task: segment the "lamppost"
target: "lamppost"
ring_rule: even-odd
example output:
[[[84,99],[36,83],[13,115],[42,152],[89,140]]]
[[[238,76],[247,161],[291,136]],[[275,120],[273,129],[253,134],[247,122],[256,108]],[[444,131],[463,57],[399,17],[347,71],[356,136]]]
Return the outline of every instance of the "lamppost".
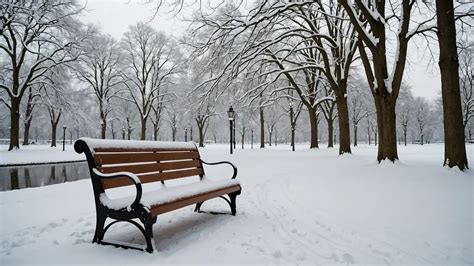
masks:
[[[290,116],[291,134],[291,143],[292,151],[295,151],[295,131],[294,114],[293,105],[293,101],[290,101],[289,104],[290,112]]]
[[[234,110],[231,105],[228,111],[227,110],[228,117],[230,124],[230,154],[233,154],[233,131],[234,127],[233,124],[235,116],[235,114]]]
[[[67,128],[64,124],[63,129],[63,151],[65,151],[65,142],[66,128]]]
[[[187,142],[187,128],[184,129],[185,137],[185,142]]]
[[[233,128],[233,147],[235,151],[236,148],[236,136],[235,131],[236,133],[236,126],[235,115],[234,113],[234,117],[233,121],[234,119]]]

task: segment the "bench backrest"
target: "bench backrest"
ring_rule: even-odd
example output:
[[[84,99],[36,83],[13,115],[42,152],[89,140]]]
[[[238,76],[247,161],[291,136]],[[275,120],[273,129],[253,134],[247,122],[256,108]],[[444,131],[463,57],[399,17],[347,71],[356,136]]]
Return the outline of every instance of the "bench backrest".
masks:
[[[191,176],[201,176],[204,174],[198,150],[194,143],[172,142],[142,141],[102,140],[84,138],[76,141],[75,148],[78,153],[82,151],[86,154],[90,168],[95,168],[103,173],[127,172],[131,172],[137,175],[142,183],[154,182],[186,177]],[[126,178],[116,178],[108,180],[101,180],[102,189],[108,189],[132,184],[130,180]],[[87,149],[83,149],[84,144]]]

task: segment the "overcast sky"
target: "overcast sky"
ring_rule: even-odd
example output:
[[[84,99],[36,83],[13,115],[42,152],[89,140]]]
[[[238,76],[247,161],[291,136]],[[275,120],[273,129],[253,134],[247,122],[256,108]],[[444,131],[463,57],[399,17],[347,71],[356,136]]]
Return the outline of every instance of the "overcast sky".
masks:
[[[117,39],[121,38],[123,33],[127,31],[128,26],[141,21],[145,22],[149,21],[149,25],[170,35],[177,37],[181,36],[186,31],[186,24],[182,22],[171,14],[163,14],[161,13],[152,20],[154,4],[140,4],[141,2],[130,0],[88,0],[86,10],[83,15],[82,20],[86,22],[100,25],[103,32],[110,34]],[[425,97],[431,100],[438,97],[440,89],[440,81],[439,72],[437,64],[437,58],[430,61],[427,56],[428,52],[424,47],[417,49],[412,41],[410,45],[409,60],[407,64],[404,76],[404,81],[411,85],[414,95]]]

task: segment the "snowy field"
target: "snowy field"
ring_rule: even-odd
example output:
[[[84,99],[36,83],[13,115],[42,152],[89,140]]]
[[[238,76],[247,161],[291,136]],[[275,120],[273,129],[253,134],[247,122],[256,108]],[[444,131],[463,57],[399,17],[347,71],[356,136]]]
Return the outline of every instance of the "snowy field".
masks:
[[[237,165],[243,190],[237,201],[237,216],[194,213],[191,206],[159,216],[154,228],[154,236],[158,252],[148,253],[92,244],[95,221],[95,213],[91,183],[88,179],[46,187],[0,192],[0,265],[35,264],[168,264],[185,263],[286,264],[291,263],[319,265],[324,264],[403,264],[474,265],[473,197],[474,193],[474,170],[463,172],[442,168],[443,145],[434,145],[399,147],[400,162],[378,165],[375,161],[376,148],[364,146],[353,149],[354,155],[337,156],[337,149],[310,150],[299,145],[296,152],[288,151],[289,147],[281,145],[276,148],[236,150],[233,156],[229,155],[227,146],[209,146],[201,150],[203,159],[207,161],[230,160]],[[143,236],[129,224],[118,224],[109,230],[104,239],[144,244]],[[208,178],[226,178],[232,174],[226,166],[206,167]],[[202,210],[228,211],[228,207],[224,201],[216,199],[203,204]],[[474,145],[469,145],[468,150],[470,166],[474,168]],[[21,152],[35,157],[35,151]]]
[[[77,154],[74,150],[73,145],[65,145],[65,152],[62,151],[62,144],[58,144],[58,147],[50,147],[46,145],[35,145],[21,146],[21,149],[18,150],[8,151],[8,145],[0,145],[0,166],[5,165],[17,165],[28,164],[35,163],[33,164],[52,162],[68,162],[82,160],[86,160],[83,154]]]

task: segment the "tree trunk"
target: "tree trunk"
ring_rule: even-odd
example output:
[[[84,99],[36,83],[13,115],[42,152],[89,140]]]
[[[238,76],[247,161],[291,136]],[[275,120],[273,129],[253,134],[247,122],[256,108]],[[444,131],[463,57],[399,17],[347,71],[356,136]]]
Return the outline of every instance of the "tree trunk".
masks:
[[[27,118],[27,119],[24,124],[24,130],[23,145],[29,145],[29,133],[31,125],[32,118]]]
[[[355,122],[354,124],[354,147],[357,146],[357,134],[358,126]]]
[[[371,143],[371,138],[370,127],[370,123],[368,120],[367,130],[368,136],[367,134],[368,140],[368,144],[370,147]]]
[[[142,118],[141,121],[141,140],[145,140],[146,138],[146,126],[147,120],[146,118]],[[174,138],[173,136],[173,140],[174,142]]]
[[[347,102],[347,98],[344,96],[341,97],[336,97],[336,102],[338,114],[339,130],[339,154],[350,153],[351,153],[350,140],[350,136],[349,115]]]
[[[375,101],[377,117],[378,139],[378,153],[377,158],[378,162],[387,159],[391,161],[398,160],[397,148],[396,133],[396,122],[395,105],[395,101],[390,100],[391,98],[386,98],[376,95],[376,101]]]
[[[319,148],[318,137],[318,123],[317,119],[316,110],[314,109],[308,108],[309,114],[311,131],[310,132],[311,136],[310,137],[310,149],[317,148]]]
[[[291,141],[292,151],[295,151],[295,132],[296,128],[295,130],[295,124],[291,129]]]
[[[260,107],[260,148],[265,148],[265,136],[264,121],[265,123],[264,116],[264,111],[263,107]]]
[[[20,114],[20,100],[17,98],[12,98],[11,101],[11,110],[10,117],[11,115],[10,126],[10,138],[9,151],[15,149],[19,149],[19,142]]]
[[[460,170],[464,170],[468,168],[468,163],[466,153],[461,104],[459,81],[459,72],[458,68],[459,64],[458,60],[456,44],[456,31],[454,17],[453,1],[440,0],[436,0],[436,7],[438,30],[438,38],[440,49],[440,54],[439,63],[441,76],[444,124],[444,131],[445,153],[443,165],[447,165],[451,168],[457,166]]]
[[[404,130],[404,145],[407,146],[407,130]]]
[[[278,144],[278,133],[277,135],[278,131],[276,127],[275,130],[275,141],[274,142],[276,147]]]
[[[32,120],[32,114],[34,107],[33,101],[34,97],[32,93],[32,90],[30,86],[29,90],[27,102],[27,106],[25,114],[24,131],[23,145],[29,145],[29,133]]]
[[[328,129],[328,148],[330,148],[334,147],[333,134],[334,136],[334,121],[333,119],[329,119],[328,121],[327,119]]]
[[[101,121],[101,139],[105,139],[106,137],[106,131],[107,125],[106,118],[102,116],[103,117]]]
[[[51,120],[52,131],[51,136],[51,147],[56,147],[56,143],[57,127],[59,119],[55,122],[54,120]]]
[[[269,134],[269,146],[272,146],[272,132],[270,129]]]
[[[205,139],[204,130],[204,126],[205,125],[201,126],[200,127],[198,123],[199,139],[199,147],[204,147],[204,137]]]
[[[159,127],[158,126],[154,126],[154,130],[153,128],[154,132],[154,138],[153,136],[154,141],[156,141],[159,139],[157,138],[158,136]]]
[[[242,149],[244,149],[245,134],[245,130],[241,135]]]

